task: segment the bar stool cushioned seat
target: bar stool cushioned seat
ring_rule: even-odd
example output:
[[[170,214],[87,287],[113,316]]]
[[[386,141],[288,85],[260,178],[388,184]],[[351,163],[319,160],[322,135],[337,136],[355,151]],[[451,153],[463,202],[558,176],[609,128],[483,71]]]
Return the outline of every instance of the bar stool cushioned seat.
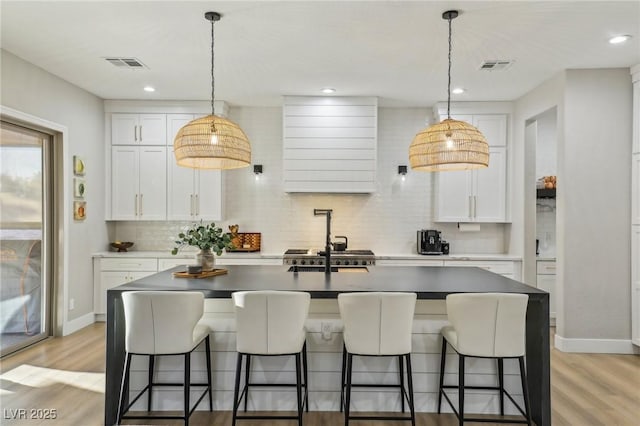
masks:
[[[343,337],[344,341],[342,369],[341,400],[341,411],[344,406],[345,418],[345,425],[349,425],[349,420],[408,420],[415,426],[415,416],[411,362],[411,341],[413,320],[417,295],[413,293],[387,292],[366,292],[362,293],[343,293],[338,296],[339,311],[344,325]],[[400,387],[401,410],[405,413],[405,398],[408,401],[411,415],[407,417],[377,416],[352,416],[350,413],[351,387]],[[360,356],[398,356],[400,382],[398,385],[356,384],[352,383],[353,355]],[[408,391],[404,385],[404,365],[406,361]]]
[[[204,298],[201,292],[147,291],[132,291],[122,293],[125,321],[125,345],[126,355],[124,372],[121,386],[118,422],[122,419],[183,419],[187,426],[191,414],[208,392],[209,398],[209,410],[212,411],[210,338],[209,340],[210,327],[198,323],[202,317],[204,309]],[[133,404],[148,390],[147,410],[151,412],[153,386],[184,386],[184,401],[183,416],[159,416],[125,415]],[[184,383],[153,383],[155,356],[161,355],[184,355]],[[130,371],[132,355],[149,355],[148,384],[131,402],[127,404]],[[207,383],[190,383],[190,357],[192,352],[203,341],[205,342],[207,378]],[[190,386],[204,386],[207,387],[190,410]]]
[[[244,291],[232,293],[236,319],[236,335],[238,356],[235,382],[232,425],[239,419],[289,419],[298,420],[298,424],[302,426],[302,415],[304,406],[308,412],[308,382],[305,322],[307,318],[310,304],[310,294],[305,292],[283,291]],[[248,395],[250,386],[295,386],[297,393],[297,416],[261,415],[237,415],[238,407],[244,397],[244,411],[247,412]],[[250,383],[251,356],[295,356],[296,370],[296,383]],[[242,362],[246,357],[244,387],[241,393],[239,389],[242,370]]]
[[[449,294],[446,299],[447,315],[451,325],[442,328],[442,344],[439,393],[438,398],[438,413],[440,413],[443,395],[456,414],[460,425],[465,421],[477,421],[507,423],[531,423],[529,398],[524,365],[525,347],[525,325],[528,296],[523,294],[489,293]],[[508,397],[524,416],[524,420],[473,418],[465,418],[464,403],[464,389],[498,390],[500,398],[500,414],[504,417],[504,394]],[[485,386],[466,386],[464,381],[465,357],[492,358],[497,360],[499,383],[497,387]],[[521,408],[504,388],[503,363],[504,358],[517,358],[519,362],[525,409]],[[447,343],[459,354],[459,382],[457,386],[444,385],[444,377]],[[444,390],[448,388],[458,389],[458,410],[454,407]]]

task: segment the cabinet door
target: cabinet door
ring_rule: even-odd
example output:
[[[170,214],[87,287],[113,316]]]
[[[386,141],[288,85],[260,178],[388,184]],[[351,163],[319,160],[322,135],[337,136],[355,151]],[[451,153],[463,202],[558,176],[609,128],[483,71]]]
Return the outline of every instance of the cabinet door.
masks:
[[[471,171],[445,171],[436,173],[436,192],[437,201],[435,207],[435,221],[444,222],[467,222],[472,221],[471,205],[472,201],[471,197],[472,191]]]
[[[506,148],[490,148],[489,168],[473,170],[474,187],[473,191],[474,195],[472,208],[474,215],[474,221],[483,222],[506,222]]]
[[[138,216],[139,220],[166,220],[167,197],[166,146],[156,146],[152,147],[140,147],[139,174],[139,207]]]
[[[631,233],[631,256],[632,304],[632,343],[640,347],[640,225],[633,225]]]
[[[196,117],[192,114],[166,114],[166,133],[167,137],[166,144],[168,146],[173,146],[174,139],[180,129]]]
[[[169,155],[167,159],[168,181],[168,190],[167,195],[168,199],[167,208],[167,216],[168,220],[193,220],[196,209],[194,205],[196,192],[195,185],[195,177],[198,173],[194,169],[177,166],[172,148],[168,148]]]
[[[483,114],[475,115],[474,113],[472,123],[485,137],[490,147],[501,146],[507,146],[507,115],[503,114]]]
[[[138,183],[139,169],[139,148],[134,146],[116,146],[112,148],[112,155],[111,186],[112,212],[111,217],[115,220],[137,220],[138,215],[139,191]]]
[[[138,140],[140,145],[161,145],[165,146],[167,144],[166,121],[166,114],[140,114],[138,122]]]
[[[556,318],[555,288],[556,284],[556,275],[537,275],[537,287],[540,289],[549,293],[549,304],[550,318]]]
[[[200,170],[196,173],[197,179],[197,188],[196,197],[194,205],[196,218],[207,220],[223,220],[223,214],[222,181],[222,173],[218,170]]]
[[[133,145],[138,144],[138,114],[112,114],[111,118],[112,142],[111,140],[112,145]]]

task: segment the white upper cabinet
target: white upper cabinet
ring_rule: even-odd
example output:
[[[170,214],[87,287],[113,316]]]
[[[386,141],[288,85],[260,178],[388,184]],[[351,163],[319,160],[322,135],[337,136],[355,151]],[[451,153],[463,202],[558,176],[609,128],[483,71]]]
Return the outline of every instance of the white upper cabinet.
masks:
[[[451,118],[464,121],[477,127],[484,135],[489,145],[489,167],[465,171],[452,171],[436,172],[435,191],[434,220],[438,222],[481,222],[498,223],[509,222],[508,195],[508,145],[509,114],[500,112],[511,107],[493,103],[484,107],[469,102],[469,104],[458,104],[452,107]],[[446,104],[438,104],[435,108],[436,120],[446,119]]]
[[[111,119],[112,145],[166,145],[167,141],[166,124],[166,114],[129,114],[113,113]]]
[[[146,146],[142,147],[130,146],[112,146],[112,153],[111,188],[112,192],[111,201],[112,210],[111,219],[116,220],[166,220],[166,196],[167,192],[166,171],[166,146]]]
[[[283,119],[284,138],[283,145],[284,186],[285,192],[363,193],[368,193],[376,191],[377,139],[377,97],[306,97],[288,96],[284,98]]]
[[[168,220],[221,220],[223,216],[222,207],[222,172],[218,170],[198,170],[177,166],[172,147],[167,150],[168,187],[167,216]],[[198,116],[190,114],[167,114],[167,134],[172,145],[175,136],[180,128]]]

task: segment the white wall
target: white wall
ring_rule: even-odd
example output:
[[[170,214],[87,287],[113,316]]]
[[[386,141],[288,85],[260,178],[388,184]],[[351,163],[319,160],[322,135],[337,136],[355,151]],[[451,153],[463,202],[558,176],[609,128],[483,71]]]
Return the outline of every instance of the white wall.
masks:
[[[87,208],[87,220],[75,223],[72,218],[65,221],[69,226],[64,231],[64,243],[68,250],[68,256],[64,258],[60,254],[60,262],[65,262],[66,283],[58,283],[60,292],[65,284],[68,292],[64,296],[66,303],[72,297],[75,301],[75,309],[66,313],[66,320],[71,321],[85,317],[93,312],[93,281],[91,253],[105,248],[107,244],[107,226],[104,221],[104,116],[102,100],[95,96],[31,64],[4,50],[1,50],[1,69],[2,105],[45,120],[56,123],[67,128],[67,143],[63,174],[67,177],[72,177],[72,155],[79,155],[85,159],[87,192],[86,196]],[[73,179],[67,179],[67,184],[62,188],[56,188],[59,194],[66,197],[67,203],[72,203],[73,187]],[[71,214],[72,209],[70,205],[65,207],[66,214]]]
[[[324,245],[325,217],[313,217],[313,208],[333,208],[332,235],[348,235],[350,248],[372,249],[376,254],[408,254],[416,252],[416,230],[421,229],[439,229],[446,240],[451,242],[451,253],[504,253],[504,224],[482,224],[480,232],[460,233],[455,224],[433,223],[433,174],[409,170],[404,183],[397,174],[397,165],[408,165],[408,148],[415,134],[425,126],[431,110],[419,108],[380,108],[378,128],[378,179],[376,192],[372,194],[290,194],[284,192],[282,178],[282,108],[243,107],[230,109],[230,118],[240,124],[252,143],[252,160],[254,164],[263,164],[264,172],[256,182],[251,168],[225,171],[225,220],[221,226],[238,223],[242,232],[262,232],[262,253],[281,254],[288,248],[320,248]],[[135,241],[138,250],[168,250],[172,245],[173,238],[185,223],[117,222],[115,238],[120,240]]]
[[[630,339],[630,243],[629,238],[631,175],[629,156],[632,138],[632,88],[629,68],[619,69],[569,70],[566,74],[564,124],[563,137],[559,138],[558,179],[561,184],[558,190],[558,280],[564,284],[561,290],[563,309],[559,310],[557,334],[563,338],[588,339]]]

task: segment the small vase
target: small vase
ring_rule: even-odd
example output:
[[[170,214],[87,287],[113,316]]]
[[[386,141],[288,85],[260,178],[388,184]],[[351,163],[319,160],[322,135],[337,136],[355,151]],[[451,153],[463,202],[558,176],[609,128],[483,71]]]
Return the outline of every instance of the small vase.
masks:
[[[213,252],[209,249],[203,249],[198,253],[196,255],[196,263],[202,266],[202,271],[211,271],[214,269],[215,259]]]

